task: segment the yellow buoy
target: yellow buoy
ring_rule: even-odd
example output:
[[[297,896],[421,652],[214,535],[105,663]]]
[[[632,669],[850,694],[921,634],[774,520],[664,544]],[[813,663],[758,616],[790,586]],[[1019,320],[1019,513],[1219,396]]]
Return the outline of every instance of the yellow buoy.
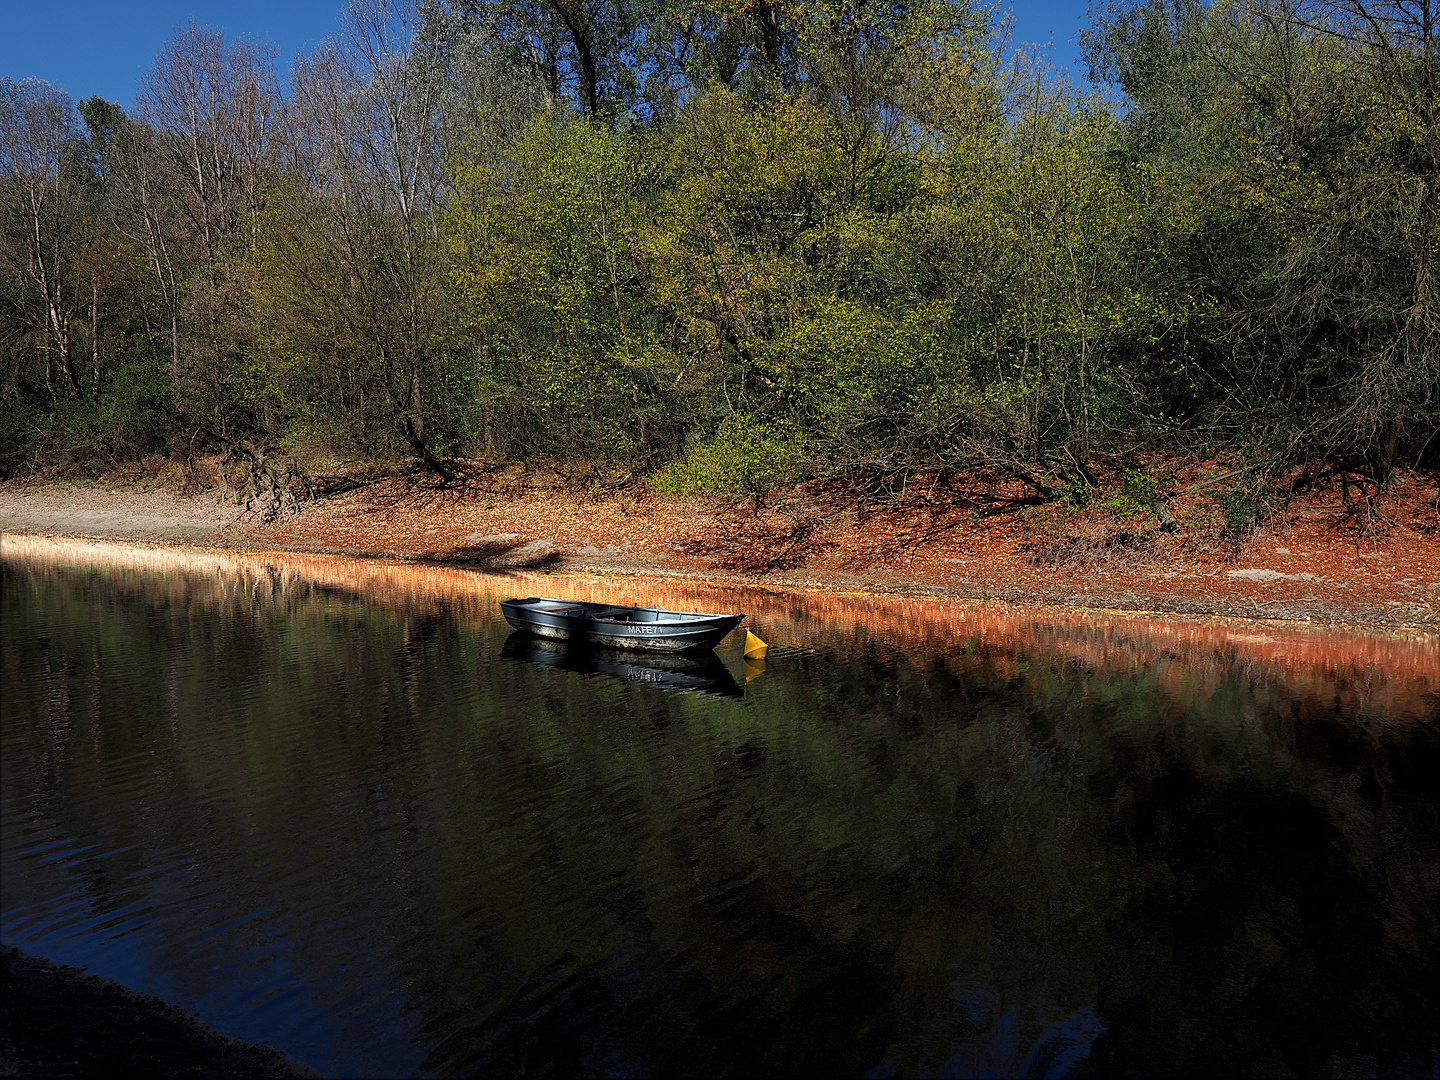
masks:
[[[768,644],[752,632],[747,629],[744,651],[744,657],[755,659],[764,659],[768,650]]]

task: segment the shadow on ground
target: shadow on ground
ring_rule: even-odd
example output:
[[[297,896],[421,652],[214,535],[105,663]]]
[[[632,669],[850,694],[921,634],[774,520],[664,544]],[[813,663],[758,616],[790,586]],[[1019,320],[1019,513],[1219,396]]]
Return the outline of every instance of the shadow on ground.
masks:
[[[421,552],[418,557],[421,561],[493,572],[516,571],[537,571],[559,569],[564,563],[564,557],[549,548],[545,541],[512,542],[495,540]]]

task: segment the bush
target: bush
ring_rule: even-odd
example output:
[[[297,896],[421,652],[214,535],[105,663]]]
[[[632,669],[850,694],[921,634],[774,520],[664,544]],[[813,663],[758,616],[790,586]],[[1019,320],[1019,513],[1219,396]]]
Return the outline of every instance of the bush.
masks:
[[[712,439],[663,469],[655,478],[655,489],[668,494],[759,495],[778,487],[794,483],[814,473],[814,448],[805,434],[788,421],[769,422],[742,415],[727,421]]]

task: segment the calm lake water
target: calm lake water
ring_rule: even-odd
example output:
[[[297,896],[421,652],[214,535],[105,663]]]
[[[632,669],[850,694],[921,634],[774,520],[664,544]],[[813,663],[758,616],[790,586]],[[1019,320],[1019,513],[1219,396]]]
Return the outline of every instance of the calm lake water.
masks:
[[[180,1003],[232,1036],[265,1041],[328,1074],[590,1076],[1252,1074],[1437,1075],[1440,802],[1437,639],[890,600],[472,573],[319,557],[194,554],[6,537],[3,572],[3,737],[0,747],[0,927],[4,941]],[[709,664],[646,666],[612,655],[591,659],[512,640],[497,601],[539,593],[743,611],[775,646],[763,670],[745,667],[733,637]]]

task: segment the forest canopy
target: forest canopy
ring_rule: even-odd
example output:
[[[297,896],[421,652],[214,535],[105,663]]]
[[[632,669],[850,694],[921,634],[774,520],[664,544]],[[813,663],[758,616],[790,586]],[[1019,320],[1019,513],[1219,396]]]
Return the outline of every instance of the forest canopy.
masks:
[[[748,492],[825,477],[890,491],[917,475],[1005,474],[1047,499],[1084,494],[1102,457],[1148,447],[1211,455],[1223,448],[1271,470],[1318,456],[1382,479],[1398,464],[1434,464],[1440,419],[1436,233],[1440,193],[1440,4],[1432,0],[1124,0],[1094,11],[1082,41],[1093,84],[1078,89],[1037,59],[1009,51],[1003,25],[969,0],[466,0],[352,0],[335,36],[280,74],[270,47],[190,24],[161,48],[133,106],[72,98],[46,82],[0,80],[0,465],[8,473],[62,460],[107,462],[151,454],[228,453],[275,480],[271,462],[410,462],[448,479],[464,460],[544,462],[576,475],[620,476],[673,491]]]

